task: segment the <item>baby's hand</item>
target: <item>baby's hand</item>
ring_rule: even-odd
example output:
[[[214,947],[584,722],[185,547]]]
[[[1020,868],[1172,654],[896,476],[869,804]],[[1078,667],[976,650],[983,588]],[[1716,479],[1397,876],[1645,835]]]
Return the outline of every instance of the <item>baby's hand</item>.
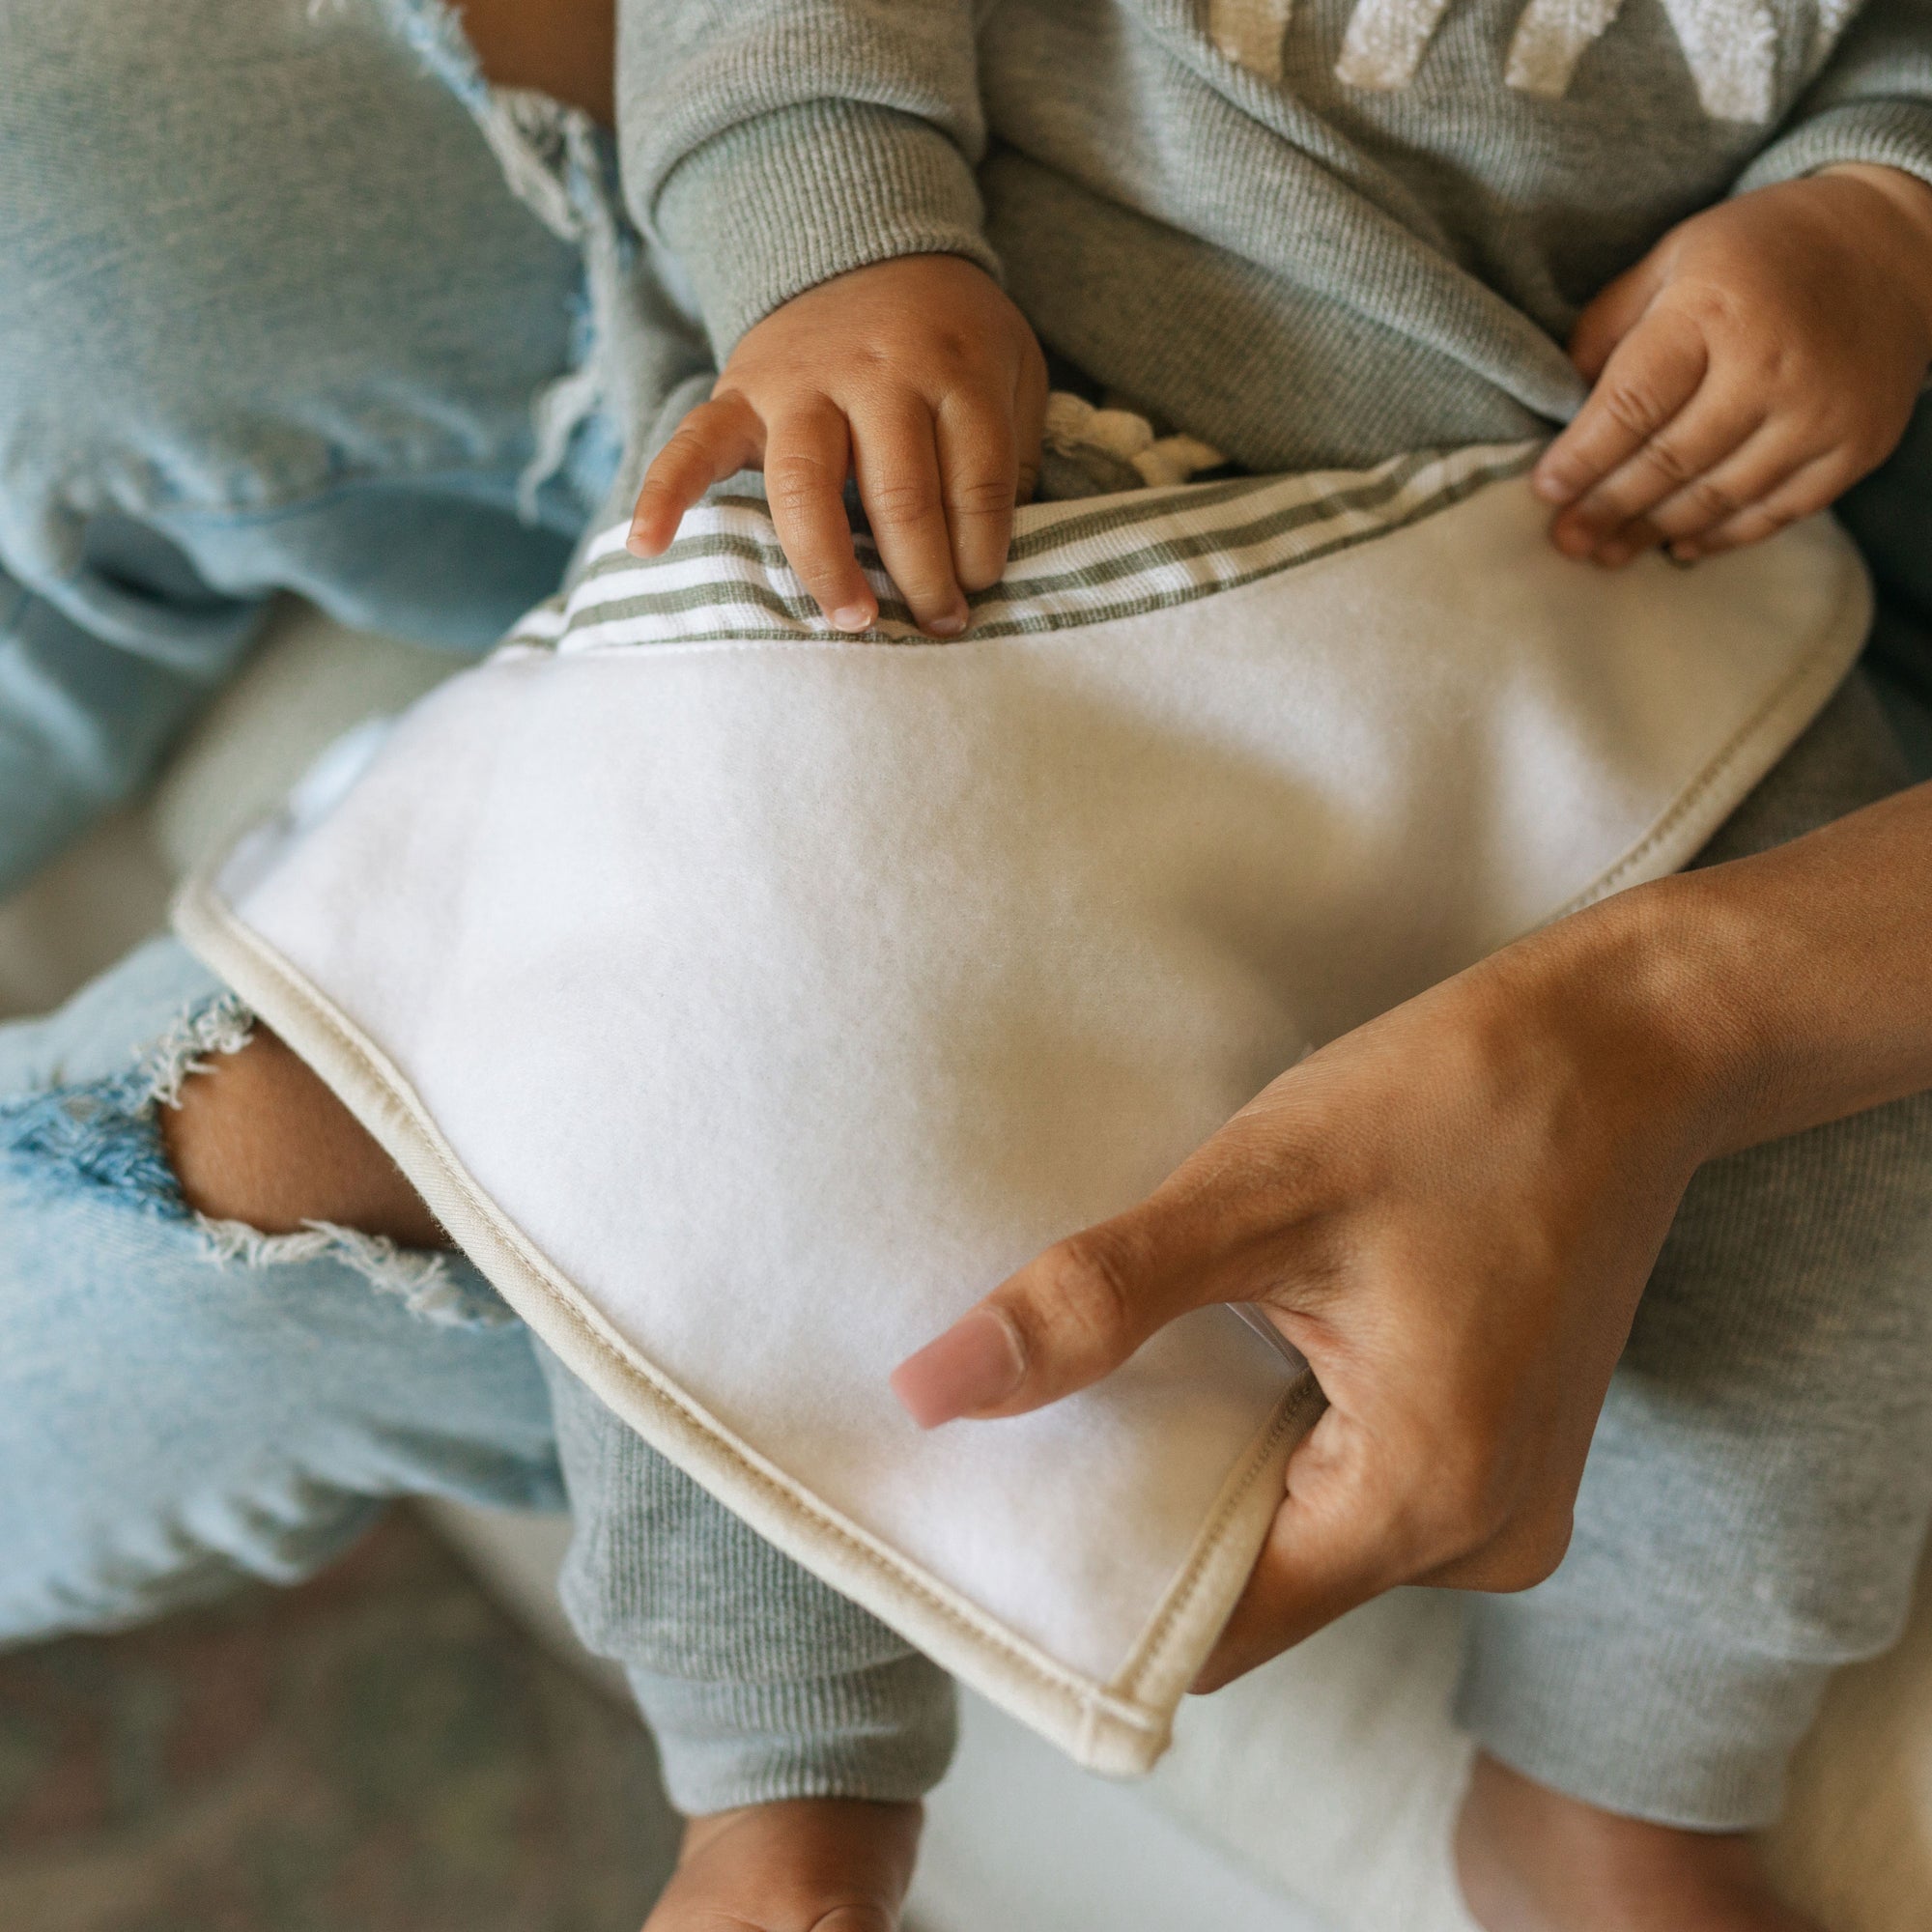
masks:
[[[1853,165],[1739,196],[1687,220],[1592,302],[1577,322],[1570,353],[1594,388],[1584,407],[1536,466],[1535,490],[1558,508],[1551,538],[1566,554],[1615,567],[1660,542],[1684,562],[1759,540],[1826,506],[1889,455],[1902,435],[1932,358],[1932,189],[1899,170]]]
[[[994,584],[1005,566],[1014,505],[1030,495],[1037,472],[1046,391],[1045,358],[1020,312],[982,270],[959,257],[928,255],[897,259],[842,274],[787,301],[750,329],[729,355],[709,401],[689,413],[646,472],[635,511],[629,548],[649,557],[668,547],[686,511],[715,483],[747,467],[763,468],[776,530],[789,561],[832,624],[861,632],[877,620],[878,605],[858,564],[842,497],[848,473],[855,476],[883,563],[923,630],[954,636],[968,619],[964,592]]]

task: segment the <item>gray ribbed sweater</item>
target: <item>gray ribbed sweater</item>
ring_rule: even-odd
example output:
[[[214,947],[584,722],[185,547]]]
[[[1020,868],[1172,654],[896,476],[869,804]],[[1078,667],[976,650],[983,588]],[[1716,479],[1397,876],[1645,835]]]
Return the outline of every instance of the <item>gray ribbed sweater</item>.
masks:
[[[1099,381],[1258,469],[1371,462],[1401,448],[1528,434],[1575,410],[1582,389],[1559,346],[1583,302],[1680,218],[1726,194],[1849,159],[1889,163],[1932,180],[1932,0],[623,0],[619,112],[627,192],[637,217],[690,266],[718,352],[791,294],[846,269],[922,249],[963,253],[998,270],[1043,339]]]

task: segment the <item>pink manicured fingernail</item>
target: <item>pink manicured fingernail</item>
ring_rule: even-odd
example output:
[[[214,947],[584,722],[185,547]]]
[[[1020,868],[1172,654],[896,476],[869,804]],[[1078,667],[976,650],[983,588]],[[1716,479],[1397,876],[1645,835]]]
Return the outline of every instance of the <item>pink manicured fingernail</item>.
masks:
[[[850,604],[834,611],[832,621],[836,627],[844,632],[861,632],[870,627],[875,617],[875,611],[871,607],[862,604]]]
[[[1017,1333],[1008,1320],[987,1308],[970,1313],[952,1328],[901,1364],[889,1380],[902,1406],[922,1429],[930,1429],[972,1412],[993,1406],[1014,1393],[1025,1374],[1024,1352]]]

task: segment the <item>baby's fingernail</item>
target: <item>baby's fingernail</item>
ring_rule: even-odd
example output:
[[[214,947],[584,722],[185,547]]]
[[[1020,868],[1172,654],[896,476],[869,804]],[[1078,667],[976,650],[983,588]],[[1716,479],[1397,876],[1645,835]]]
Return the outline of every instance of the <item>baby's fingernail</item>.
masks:
[[[832,621],[838,629],[847,632],[861,632],[868,629],[874,620],[875,612],[870,606],[863,604],[850,604],[834,611]]]
[[[1572,526],[1559,526],[1551,534],[1557,548],[1567,556],[1579,559],[1591,556],[1596,541],[1587,529]]]
[[[955,1418],[998,1405],[1017,1389],[1025,1374],[1024,1352],[1017,1331],[1007,1319],[988,1308],[970,1313],[951,1329],[902,1363],[890,1378],[892,1387],[902,1406],[922,1429],[931,1429]]]
[[[1531,481],[1534,493],[1545,501],[1553,504],[1561,504],[1570,501],[1576,494],[1575,490],[1556,473],[1540,471],[1533,473]]]
[[[966,614],[962,611],[954,611],[930,619],[925,626],[929,633],[943,637],[953,637],[963,631],[966,625]]]

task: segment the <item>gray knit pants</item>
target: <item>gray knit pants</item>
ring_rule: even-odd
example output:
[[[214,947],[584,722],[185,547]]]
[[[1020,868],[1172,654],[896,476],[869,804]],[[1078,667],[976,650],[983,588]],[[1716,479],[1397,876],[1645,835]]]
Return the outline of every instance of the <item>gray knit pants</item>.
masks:
[[[787,1798],[832,1796],[884,1800],[918,1800],[939,1780],[951,1759],[956,1727],[952,1687],[943,1672],[882,1624],[774,1549],[617,1419],[539,1344],[576,1529],[562,1578],[563,1604],[579,1635],[592,1651],[621,1662],[657,1740],[668,1789],[677,1808],[694,1815]]]
[[[1555,1576],[1528,1593],[1474,1599],[1458,1715],[1488,1750],[1538,1780],[1617,1811],[1696,1828],[1768,1824],[1781,1808],[1784,1767],[1833,1667],[1886,1649],[1899,1636],[1932,1498],[1932,1095],[1920,1095],[1708,1164],[1693,1179],[1648,1287],[1601,1418],[1578,1499],[1573,1547]],[[1901,787],[1909,778],[1865,680],[1856,678],[1699,857],[1712,864],[1777,844]]]
[[[1919,1096],[1707,1165],[1691,1182],[1614,1378],[1580,1492],[1572,1552],[1548,1583],[1516,1597],[1474,1597],[1458,1715],[1486,1748],[1538,1780],[1620,1812],[1710,1829],[1759,1826],[1779,1810],[1784,1766],[1833,1667],[1882,1650],[1897,1637],[1932,1497],[1932,1096]],[[674,1767],[676,1801],[696,1811],[787,1795],[917,1796],[943,1772],[953,1735],[950,1691],[940,1672],[874,1620],[781,1558],[627,1431],[553,1362],[549,1369],[566,1475],[582,1524],[566,1577],[566,1605],[590,1647],[623,1662]],[[1776,844],[1901,787],[1909,776],[1866,682],[1857,676],[1701,855],[1708,864]]]

